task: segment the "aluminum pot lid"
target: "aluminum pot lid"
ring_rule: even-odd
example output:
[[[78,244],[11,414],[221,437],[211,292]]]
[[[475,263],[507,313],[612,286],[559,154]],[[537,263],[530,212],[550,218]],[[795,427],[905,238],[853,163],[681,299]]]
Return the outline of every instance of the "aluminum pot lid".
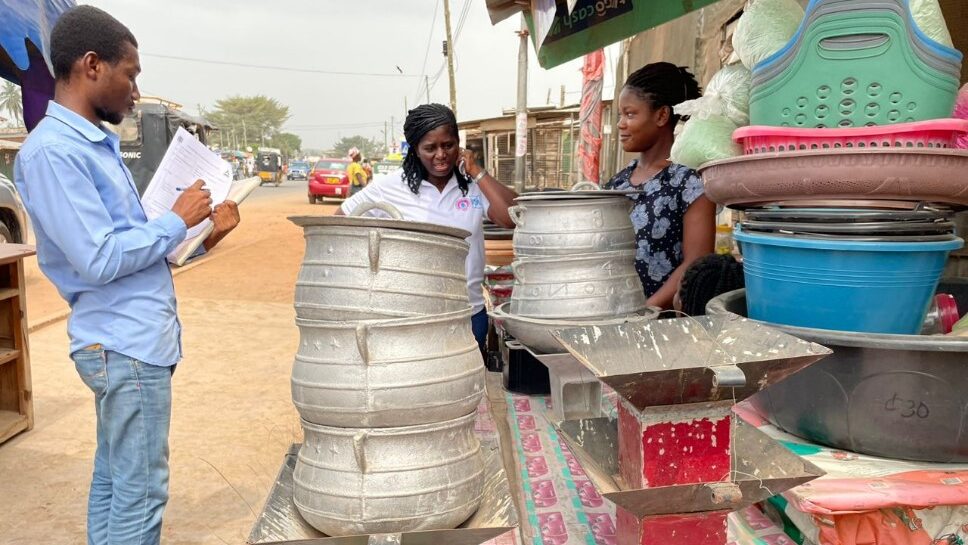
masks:
[[[461,239],[465,239],[471,236],[470,232],[462,229],[436,224],[404,220],[401,212],[390,204],[381,202],[363,203],[349,215],[343,216],[336,215],[320,216],[291,216],[287,218],[300,227],[325,226],[345,226],[367,228],[379,228],[449,236]],[[393,219],[362,216],[374,208],[389,214]]]
[[[644,192],[641,190],[586,190],[581,191],[557,191],[535,192],[527,192],[520,195],[514,200],[518,202],[551,201],[605,198],[610,197],[627,196],[636,195]]]

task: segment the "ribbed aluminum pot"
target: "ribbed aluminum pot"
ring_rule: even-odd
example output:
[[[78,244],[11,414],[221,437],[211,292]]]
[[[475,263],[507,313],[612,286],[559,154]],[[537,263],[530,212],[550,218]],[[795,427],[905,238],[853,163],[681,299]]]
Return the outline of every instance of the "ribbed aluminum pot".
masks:
[[[635,252],[630,250],[570,256],[532,257],[515,261],[512,265],[515,277],[515,281],[510,302],[510,315],[549,319],[603,318],[629,315],[641,312],[646,308],[646,299],[640,279],[634,265]]]
[[[465,239],[471,234],[463,230],[437,225],[382,218],[335,216],[312,217],[304,216],[289,219],[303,228],[306,242],[305,256],[297,279],[295,293],[295,307],[298,318],[318,320],[386,318],[416,316],[462,310],[469,305],[465,265],[469,247]],[[376,204],[377,208],[388,210],[397,218],[401,217],[395,209],[384,204]]]
[[[636,244],[634,228],[629,216],[632,204],[631,200],[623,196],[603,198],[566,200],[538,200],[522,202],[511,208],[509,212],[516,226],[513,238],[515,254],[519,256],[538,256],[567,255],[633,249]]]
[[[349,321],[316,321],[297,318],[301,338],[292,371],[291,382],[293,402],[303,419],[314,424],[347,427],[388,427],[413,425],[450,420],[474,412],[484,392],[484,364],[471,328],[471,310],[469,306],[463,310],[444,314],[391,320]]]
[[[484,463],[474,428],[476,413],[450,421],[411,427],[364,429],[325,427],[303,421],[305,438],[294,469],[294,503],[304,519],[315,528],[330,536],[450,529],[457,527],[476,511],[483,497]]]

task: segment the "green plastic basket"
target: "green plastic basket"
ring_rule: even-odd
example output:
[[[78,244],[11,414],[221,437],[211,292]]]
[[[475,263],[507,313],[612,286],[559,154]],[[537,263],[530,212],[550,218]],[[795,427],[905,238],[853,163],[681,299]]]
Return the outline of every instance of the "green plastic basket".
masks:
[[[874,13],[867,11],[861,15],[850,12],[833,14],[815,21],[801,37],[802,43],[793,61],[780,75],[752,89],[750,106],[751,124],[803,128],[828,128],[885,125],[951,117],[960,83],[957,79],[927,65],[916,54],[907,28],[908,22],[892,10]]]

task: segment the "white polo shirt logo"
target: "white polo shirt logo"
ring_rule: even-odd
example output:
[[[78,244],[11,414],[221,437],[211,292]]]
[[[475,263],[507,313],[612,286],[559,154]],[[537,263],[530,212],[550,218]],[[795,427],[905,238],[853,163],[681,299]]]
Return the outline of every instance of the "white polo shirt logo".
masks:
[[[471,200],[465,197],[456,200],[455,204],[455,208],[460,211],[467,211],[471,209]]]

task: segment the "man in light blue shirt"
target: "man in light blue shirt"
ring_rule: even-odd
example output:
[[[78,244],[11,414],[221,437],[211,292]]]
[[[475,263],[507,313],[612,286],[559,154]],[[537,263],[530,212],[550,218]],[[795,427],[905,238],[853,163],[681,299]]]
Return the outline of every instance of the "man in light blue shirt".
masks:
[[[118,137],[103,127],[102,122],[118,124],[140,97],[136,81],[140,68],[136,40],[129,30],[109,14],[87,5],[65,12],[51,33],[51,56],[56,82],[55,100],[49,104],[46,116],[26,140],[15,162],[15,182],[34,224],[40,267],[72,308],[68,328],[71,356],[84,383],[94,392],[97,421],[97,444],[88,510],[88,541],[91,545],[159,543],[163,511],[168,497],[168,435],[171,407],[171,373],[181,357],[180,331],[172,278],[166,257],[185,238],[186,230],[212,217],[216,232],[205,242],[208,250],[238,223],[237,207],[229,203],[211,209],[212,199],[199,180],[183,191],[170,213],[148,222],[129,171],[122,161]]]

